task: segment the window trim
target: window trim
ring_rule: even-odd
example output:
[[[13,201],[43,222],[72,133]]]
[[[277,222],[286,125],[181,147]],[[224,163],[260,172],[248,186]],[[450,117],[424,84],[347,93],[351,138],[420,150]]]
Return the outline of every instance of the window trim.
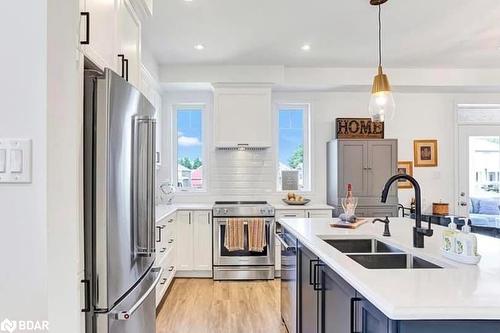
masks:
[[[312,139],[311,135],[312,131],[311,110],[311,103],[297,103],[279,102],[281,103],[276,103],[274,115],[276,132],[275,139],[275,171],[276,191],[279,193],[289,192],[281,190],[281,185],[278,181],[279,177],[279,162],[280,164],[279,155],[279,138],[280,134],[279,125],[279,114],[281,110],[292,109],[300,109],[304,110],[303,118],[304,130],[303,143],[304,141],[304,163],[303,167],[304,177],[304,184],[303,189],[300,189],[296,192],[303,193],[308,193],[313,192],[313,188],[312,179],[313,179],[312,172],[313,171],[311,155],[312,145]]]
[[[177,103],[172,105],[171,116],[171,141],[172,139],[171,178],[177,191],[177,194],[186,193],[204,193],[208,192],[208,136],[208,108],[206,103]],[[202,150],[201,154],[203,166],[203,184],[201,188],[183,188],[177,186],[178,182],[178,143],[177,112],[183,109],[189,109],[192,108],[199,108],[201,111],[201,124]]]

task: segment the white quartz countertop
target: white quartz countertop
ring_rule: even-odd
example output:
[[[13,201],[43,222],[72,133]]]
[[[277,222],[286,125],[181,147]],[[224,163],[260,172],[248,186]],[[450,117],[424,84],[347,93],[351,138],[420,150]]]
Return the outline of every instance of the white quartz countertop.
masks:
[[[161,220],[167,216],[180,210],[213,210],[213,203],[175,203],[173,204],[162,204],[156,205],[156,209],[155,214],[157,222]],[[334,208],[325,204],[314,204],[310,203],[306,205],[301,206],[297,206],[282,204],[278,204],[270,203],[274,208],[278,210],[331,210]]]
[[[367,223],[354,230],[329,227],[333,219],[288,219],[279,220],[281,224],[297,238],[304,245],[315,253],[320,259],[337,273],[388,317],[395,320],[420,320],[429,319],[444,320],[449,319],[492,320],[500,320],[500,239],[478,235],[478,251],[483,256],[478,266],[461,264],[441,257],[439,250],[444,227],[433,225],[434,233],[433,237],[425,237],[425,249],[417,249],[412,247],[412,229],[415,220],[400,218],[391,218],[390,228],[392,237],[382,237],[384,225],[380,223],[375,224]],[[338,238],[374,238],[397,247],[405,251],[445,267],[444,269],[366,269],[321,239],[326,237],[331,239]],[[422,224],[427,228],[427,222]]]
[[[309,203],[305,205],[289,205],[282,203],[271,203],[271,204],[275,209],[280,210],[332,210],[335,208],[326,204],[319,204]]]
[[[167,216],[180,210],[192,210],[190,211],[199,210],[212,210],[214,204],[202,203],[181,203],[177,204],[169,204],[171,205],[163,204],[157,205],[155,210],[156,222],[158,222]]]

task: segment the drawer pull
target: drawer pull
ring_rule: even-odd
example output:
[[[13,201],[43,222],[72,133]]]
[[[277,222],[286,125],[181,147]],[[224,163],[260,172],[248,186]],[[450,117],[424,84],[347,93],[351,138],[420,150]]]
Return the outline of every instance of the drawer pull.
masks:
[[[174,219],[169,219],[167,223],[173,223]]]
[[[168,242],[168,244],[170,244],[174,242],[174,239],[170,239]]]
[[[172,270],[173,272],[174,266],[170,266],[168,270],[169,271],[171,272]]]
[[[160,281],[160,285],[163,285],[167,282],[168,278],[164,278],[163,278],[161,283]]]
[[[165,253],[166,252],[166,248],[164,246],[160,251],[160,253]]]

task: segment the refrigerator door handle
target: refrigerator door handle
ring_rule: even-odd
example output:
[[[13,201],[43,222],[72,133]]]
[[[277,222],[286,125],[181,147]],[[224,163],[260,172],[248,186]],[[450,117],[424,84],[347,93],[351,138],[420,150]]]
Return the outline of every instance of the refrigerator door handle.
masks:
[[[136,253],[140,256],[152,256],[155,252],[155,230],[154,197],[154,169],[155,167],[153,150],[155,149],[154,133],[155,131],[155,120],[149,117],[137,117],[134,119],[133,150],[136,157],[133,166],[133,176],[134,192],[133,203],[134,211],[133,215],[135,227],[135,239]]]
[[[156,240],[155,233],[156,229],[155,212],[155,175],[156,165],[155,161],[156,145],[156,119],[150,119],[149,124],[149,133],[148,156],[148,206],[149,212],[148,216],[149,220],[150,228],[152,234],[150,239],[151,241],[151,255],[154,255],[156,251]],[[160,238],[161,236],[161,230],[160,232]]]
[[[122,311],[117,312],[114,314],[116,319],[119,320],[129,320],[134,313],[142,304],[147,298],[155,289],[161,277],[163,272],[163,268],[152,268],[151,271],[152,272],[157,274],[157,276],[151,285],[147,290],[130,309]]]

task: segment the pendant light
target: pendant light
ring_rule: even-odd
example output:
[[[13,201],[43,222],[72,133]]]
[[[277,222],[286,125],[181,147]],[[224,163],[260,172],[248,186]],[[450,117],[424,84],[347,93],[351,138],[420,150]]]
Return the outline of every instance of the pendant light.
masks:
[[[378,121],[382,122],[393,119],[395,112],[395,104],[390,84],[387,75],[383,73],[382,64],[382,33],[381,10],[381,5],[388,0],[370,0],[370,4],[378,7],[378,54],[379,58],[378,69],[378,73],[374,78],[369,108],[369,113],[373,121]]]

